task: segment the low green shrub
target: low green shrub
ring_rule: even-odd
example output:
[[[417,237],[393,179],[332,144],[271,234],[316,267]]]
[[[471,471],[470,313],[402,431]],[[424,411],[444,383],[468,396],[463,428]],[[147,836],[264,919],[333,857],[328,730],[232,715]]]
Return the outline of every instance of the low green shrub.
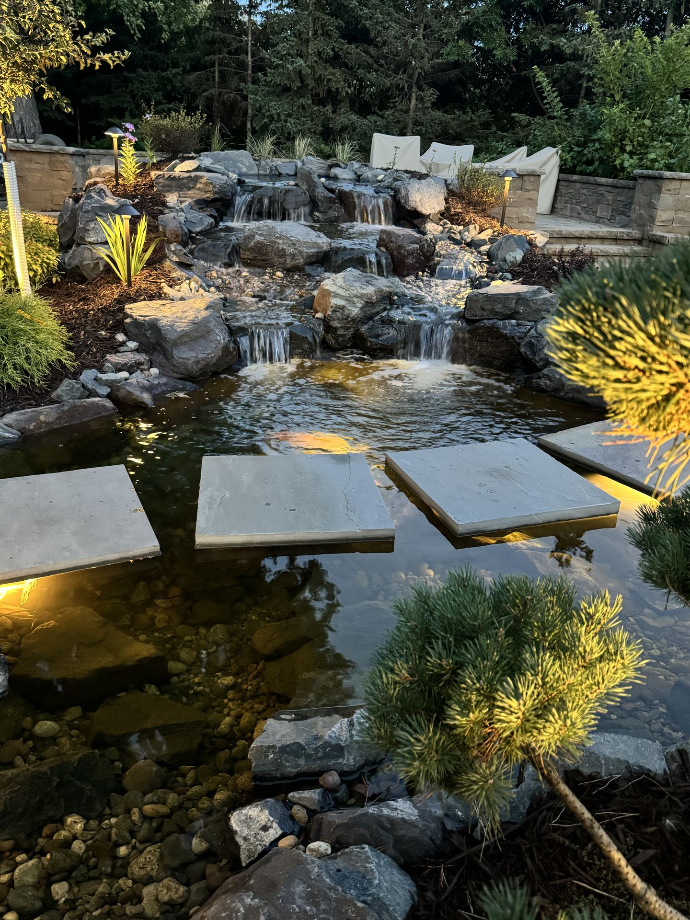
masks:
[[[24,299],[18,292],[0,292],[0,385],[16,388],[26,384],[40,384],[55,364],[62,364],[69,368],[75,363],[66,346],[68,333],[59,323],[46,300],[36,294]]]
[[[489,210],[497,204],[502,198],[504,187],[504,181],[498,176],[488,172],[481,166],[465,165],[458,169],[456,195],[468,209],[484,212]]]
[[[22,219],[29,276],[32,286],[37,287],[56,276],[59,253],[59,243],[55,225],[31,211],[22,211]],[[9,214],[7,210],[0,210],[0,285],[10,288],[17,285],[10,229]]]
[[[151,149],[155,150],[167,157],[174,159],[182,155],[193,153],[199,148],[202,134],[205,127],[205,119],[201,112],[193,113],[188,113],[183,109],[166,115],[149,114],[145,119],[139,129],[139,135]]]
[[[666,592],[668,597],[690,608],[690,485],[671,500],[666,499],[657,505],[645,504],[638,509],[636,523],[626,531],[632,543],[640,552],[638,567],[639,574],[646,583]]]

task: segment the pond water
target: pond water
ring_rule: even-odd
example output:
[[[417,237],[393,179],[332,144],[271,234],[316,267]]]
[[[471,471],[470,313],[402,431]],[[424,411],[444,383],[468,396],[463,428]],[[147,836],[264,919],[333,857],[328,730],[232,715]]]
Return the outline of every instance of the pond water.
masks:
[[[596,412],[515,388],[507,377],[447,363],[340,359],[249,366],[237,374],[212,378],[200,392],[177,397],[143,415],[128,415],[98,431],[29,441],[19,450],[0,452],[0,478],[124,462],[163,548],[160,558],[41,579],[24,592],[25,609],[52,609],[83,603],[129,634],[156,643],[173,665],[167,693],[211,711],[228,712],[223,676],[238,677],[230,702],[261,716],[278,707],[340,704],[357,701],[370,656],[394,621],[390,603],[421,580],[440,583],[451,569],[470,564],[486,574],[570,575],[583,593],[606,588],[624,596],[624,623],[643,639],[649,663],[644,681],[602,724],[609,730],[629,731],[670,743],[690,730],[681,704],[690,674],[690,626],[685,610],[667,609],[665,596],[641,583],[636,574],[636,554],[624,534],[643,495],[599,476],[587,476],[623,500],[616,526],[611,520],[545,527],[530,534],[455,541],[385,473],[384,452],[513,437],[530,438],[597,419]],[[201,552],[192,549],[201,459],[205,454],[289,452],[293,451],[364,452],[396,525],[395,547],[340,547],[273,556]],[[300,615],[309,641],[280,660],[264,662],[251,641],[258,627]],[[206,630],[220,621],[233,631],[229,658],[216,654]],[[180,648],[185,642],[199,651],[193,663],[180,664]],[[0,606],[21,603],[18,588],[0,599]]]

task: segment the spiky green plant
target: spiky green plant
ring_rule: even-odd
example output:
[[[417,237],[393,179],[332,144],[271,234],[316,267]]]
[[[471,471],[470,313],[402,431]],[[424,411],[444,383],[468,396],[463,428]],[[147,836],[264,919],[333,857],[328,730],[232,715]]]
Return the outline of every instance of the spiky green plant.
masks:
[[[68,334],[58,321],[46,300],[36,294],[24,299],[18,292],[0,291],[0,385],[16,388],[26,384],[40,384],[55,365],[62,364],[66,367],[73,367],[74,361],[66,346]]]
[[[363,736],[379,750],[388,752],[403,777],[417,790],[440,789],[468,800],[489,833],[498,831],[501,813],[513,796],[512,776],[516,766],[527,760],[565,803],[613,865],[641,908],[665,920],[681,920],[682,915],[665,904],[636,874],[614,842],[558,774],[556,758],[576,760],[582,745],[588,744],[599,715],[622,698],[641,669],[641,647],[620,626],[621,597],[611,600],[607,591],[576,602],[576,589],[566,578],[533,580],[525,576],[498,577],[491,585],[470,568],[450,573],[445,584],[436,590],[417,585],[406,598],[395,603],[399,621],[375,656],[365,689],[367,716]]]
[[[358,158],[359,152],[355,141],[348,137],[339,137],[334,146],[334,151],[335,159],[342,163],[347,163]]]
[[[672,500],[664,499],[658,505],[644,504],[638,509],[636,523],[626,531],[632,543],[641,553],[637,571],[645,582],[666,592],[668,596],[685,605],[690,607],[690,486],[686,486]]]
[[[304,157],[314,155],[314,146],[312,138],[308,135],[301,134],[297,134],[293,141],[292,148],[292,157],[297,160],[302,160]]]
[[[133,142],[123,142],[120,152],[120,162],[119,167],[121,180],[124,186],[131,186],[135,182],[141,171],[141,166],[136,155]]]
[[[648,439],[651,444],[649,477],[660,494],[670,494],[690,478],[686,468],[690,458],[690,265],[690,244],[664,247],[655,257],[627,264],[617,263],[598,271],[591,269],[573,274],[560,288],[558,309],[548,329],[549,353],[566,377],[599,393],[607,403],[610,417],[616,422],[616,438]]]
[[[107,223],[98,217],[99,222],[105,234],[107,246],[95,246],[123,284],[127,284],[127,252],[124,220],[120,215],[108,217]],[[131,274],[133,279],[145,266],[159,240],[154,240],[146,250],[145,246],[147,233],[147,217],[143,215],[130,242]]]
[[[267,133],[257,137],[249,136],[247,143],[247,149],[256,160],[263,160],[268,161],[273,159],[277,156],[278,142],[278,135]]]
[[[213,128],[210,139],[210,150],[213,152],[222,151],[226,149],[226,144],[223,138],[220,125],[216,124]]]
[[[504,881],[485,887],[479,897],[479,902],[487,920],[537,920],[539,913],[536,902],[524,885]]]
[[[156,164],[156,153],[151,139],[148,135],[144,135],[141,140],[146,155],[147,165],[150,169]]]

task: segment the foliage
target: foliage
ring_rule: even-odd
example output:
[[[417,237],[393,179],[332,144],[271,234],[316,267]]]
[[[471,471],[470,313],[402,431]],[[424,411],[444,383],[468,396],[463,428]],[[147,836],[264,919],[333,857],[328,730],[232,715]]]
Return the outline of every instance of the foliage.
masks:
[[[0,385],[16,388],[26,384],[40,384],[53,366],[60,363],[69,368],[74,362],[66,348],[68,333],[58,322],[46,300],[35,294],[26,299],[16,292],[0,291]]]
[[[56,276],[59,253],[59,243],[55,225],[31,211],[22,211],[22,220],[27,261],[30,281],[34,289]],[[6,209],[0,211],[0,286],[16,287],[16,278],[10,228],[9,214]]]
[[[211,133],[209,148],[212,151],[222,151],[226,149],[226,145],[223,139],[219,125],[215,125]]]
[[[481,166],[464,165],[459,168],[457,175],[457,186],[454,190],[455,194],[466,207],[480,212],[489,210],[493,207],[502,199],[504,188],[504,181],[498,175],[488,172]]]
[[[275,158],[278,153],[278,138],[276,134],[267,133],[257,137],[251,135],[247,141],[247,149],[256,160],[270,160]]]
[[[314,147],[312,139],[310,136],[303,134],[298,134],[294,139],[292,149],[292,157],[297,160],[300,160],[307,156],[314,155]]]
[[[201,112],[187,113],[184,108],[166,115],[159,115],[155,113],[148,113],[140,129],[140,133],[153,148],[167,157],[174,158],[195,152],[200,146],[201,134],[205,126],[205,119]]]
[[[141,167],[135,152],[135,146],[137,139],[134,133],[134,126],[130,123],[126,123],[122,125],[126,132],[120,150],[120,166],[119,164],[120,175],[125,186],[130,186],[135,182],[141,171]]]
[[[539,913],[535,901],[524,886],[503,881],[485,888],[479,898],[480,904],[487,920],[537,920]]]
[[[125,226],[124,219],[118,215],[113,219],[110,215],[107,223],[97,218],[106,236],[107,247],[96,247],[124,285],[127,281],[127,251],[125,237]],[[130,254],[131,276],[134,277],[143,269],[151,255],[158,241],[154,240],[149,247],[145,249],[147,230],[147,219],[145,215],[141,218],[130,244]]]
[[[664,591],[682,604],[690,607],[690,486],[686,486],[673,500],[665,499],[657,505],[645,504],[638,509],[636,522],[627,532],[632,543],[640,551],[639,574],[645,582]]]
[[[0,117],[11,120],[15,98],[29,96],[36,91],[59,107],[69,110],[69,102],[48,80],[49,70],[75,64],[82,68],[90,66],[97,69],[103,64],[114,66],[123,62],[128,56],[127,52],[113,52],[99,51],[113,34],[108,30],[98,33],[79,34],[80,25],[66,0],[0,0],[0,57],[2,64],[0,71]]]
[[[661,454],[648,479],[670,491],[683,483],[684,469],[690,459],[690,383],[686,369],[690,366],[690,244],[665,247],[650,259],[609,266],[603,271],[586,270],[572,275],[562,286],[559,299],[560,305],[549,327],[550,354],[566,377],[599,393],[606,401],[611,418],[617,421],[616,436],[648,439],[652,442],[651,463]],[[662,447],[669,438],[674,440]]]
[[[347,163],[358,158],[360,154],[356,144],[353,139],[346,137],[338,137],[334,145],[334,153],[335,159],[342,163]]]
[[[154,166],[156,161],[156,151],[150,138],[146,135],[140,139],[146,155],[147,161],[147,166],[150,168]]]
[[[532,580],[523,576],[501,577],[488,586],[473,569],[451,572],[445,584],[437,590],[416,586],[408,597],[395,604],[399,621],[375,656],[366,687],[367,737],[378,749],[389,751],[402,776],[417,789],[440,788],[469,800],[486,827],[496,829],[501,811],[512,800],[512,769],[526,758],[536,765],[555,757],[577,758],[579,745],[586,744],[600,713],[621,698],[640,667],[641,648],[619,627],[620,597],[611,602],[607,592],[576,602],[576,590],[565,578]]]

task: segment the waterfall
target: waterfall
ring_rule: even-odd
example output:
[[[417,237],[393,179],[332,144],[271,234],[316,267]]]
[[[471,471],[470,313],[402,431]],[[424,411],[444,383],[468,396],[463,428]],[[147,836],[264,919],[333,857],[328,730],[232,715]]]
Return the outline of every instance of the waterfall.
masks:
[[[290,336],[288,328],[273,326],[250,326],[248,333],[237,337],[237,342],[242,362],[246,365],[255,364],[284,364],[290,362]]]
[[[406,325],[406,338],[402,356],[407,360],[429,360],[451,362],[452,326],[446,323],[435,324],[422,322]]]
[[[387,226],[393,225],[393,209],[392,198],[388,195],[380,195],[373,192],[366,192],[356,189],[352,191],[355,222]]]
[[[232,223],[243,224],[263,220],[281,221],[286,220],[306,223],[309,219],[309,207],[305,205],[295,207],[286,205],[285,200],[291,189],[278,186],[268,186],[258,190],[243,190],[238,192],[236,197]]]
[[[238,191],[235,200],[232,223],[243,224],[248,222],[248,214],[251,203],[252,203],[253,193],[246,191]]]

